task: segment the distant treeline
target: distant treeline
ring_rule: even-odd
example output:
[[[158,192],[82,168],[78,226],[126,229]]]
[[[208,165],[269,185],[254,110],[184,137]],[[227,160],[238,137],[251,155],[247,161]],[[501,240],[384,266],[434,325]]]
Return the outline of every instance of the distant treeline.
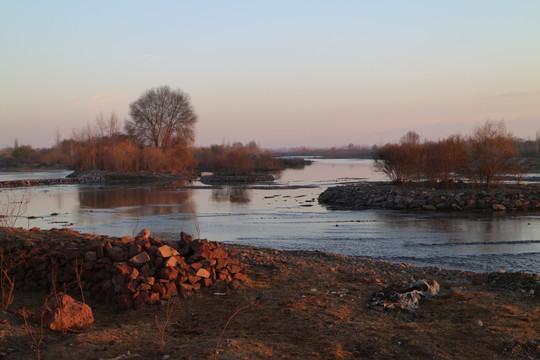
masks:
[[[276,150],[276,153],[282,156],[315,156],[323,158],[331,158],[336,159],[343,158],[372,159],[372,147],[350,144],[349,145],[338,147],[325,148],[305,147],[298,147],[290,149]]]
[[[33,167],[63,167],[75,169],[80,171],[99,170],[122,172],[148,171],[152,172],[175,171],[191,173],[198,171],[211,171],[219,174],[242,175],[255,172],[279,170],[287,165],[272,152],[263,150],[253,141],[245,145],[239,142],[205,147],[195,147],[179,142],[167,148],[143,145],[122,131],[116,118],[113,114],[108,121],[99,116],[96,123],[85,128],[74,130],[71,139],[60,140],[58,135],[54,146],[50,148],[35,149],[28,145],[19,145],[16,140],[14,147],[0,150],[0,167],[28,166]]]
[[[372,153],[376,170],[384,174],[393,182],[400,183],[411,181],[417,182],[424,181],[441,184],[445,186],[451,186],[459,180],[474,185],[496,186],[509,177],[518,181],[533,168],[535,159],[539,153],[539,139],[532,141],[517,140],[506,128],[504,122],[487,121],[477,128],[471,136],[453,135],[438,141],[428,141],[420,142],[420,136],[414,132],[409,132],[403,136],[399,143],[390,143],[383,146],[374,147]]]

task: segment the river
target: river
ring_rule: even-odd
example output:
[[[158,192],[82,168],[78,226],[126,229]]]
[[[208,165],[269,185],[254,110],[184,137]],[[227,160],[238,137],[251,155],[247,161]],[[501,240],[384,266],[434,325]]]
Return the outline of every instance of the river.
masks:
[[[272,186],[254,186],[246,188],[228,187],[217,189],[197,184],[180,183],[163,186],[136,185],[129,186],[71,185],[42,186],[26,189],[0,189],[0,199],[4,205],[7,199],[15,201],[26,195],[30,200],[24,215],[18,218],[16,225],[26,228],[39,227],[44,229],[67,227],[83,232],[117,236],[132,235],[144,228],[150,229],[153,235],[167,239],[178,239],[181,231],[213,240],[289,250],[319,250],[355,256],[365,256],[421,266],[434,266],[483,272],[504,270],[540,273],[540,214],[513,212],[417,212],[382,210],[330,210],[318,204],[317,197],[328,186],[365,180],[383,180],[382,175],[373,172],[370,160],[354,160],[316,159],[313,165],[300,169],[286,169]],[[49,178],[66,176],[70,171],[54,171],[18,173],[0,173],[0,181],[27,178]]]

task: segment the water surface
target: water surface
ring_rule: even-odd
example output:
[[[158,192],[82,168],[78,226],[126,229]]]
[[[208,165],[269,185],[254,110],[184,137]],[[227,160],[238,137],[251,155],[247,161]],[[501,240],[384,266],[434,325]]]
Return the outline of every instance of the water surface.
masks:
[[[181,231],[218,241],[286,249],[320,250],[356,256],[367,256],[391,261],[477,271],[522,271],[540,273],[540,217],[538,213],[413,212],[382,210],[330,210],[318,204],[317,197],[327,186],[364,180],[383,180],[382,176],[373,172],[371,161],[367,160],[319,160],[305,168],[284,171],[276,182],[277,186],[231,187],[213,188],[200,185],[191,189],[184,182],[164,187],[146,186],[110,186],[64,185],[35,187],[31,189],[0,189],[0,199],[20,197],[31,190],[31,200],[25,214],[17,222],[17,226],[49,228],[66,226],[84,232],[121,236],[134,234],[143,228],[149,228],[154,235],[177,240]]]

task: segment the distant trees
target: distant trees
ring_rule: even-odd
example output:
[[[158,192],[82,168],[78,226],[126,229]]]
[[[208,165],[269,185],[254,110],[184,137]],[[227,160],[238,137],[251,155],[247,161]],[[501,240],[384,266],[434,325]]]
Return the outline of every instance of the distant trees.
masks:
[[[475,129],[474,134],[466,138],[459,135],[453,135],[447,138],[436,142],[428,141],[420,143],[418,134],[411,132],[402,137],[400,144],[388,144],[378,147],[374,147],[372,152],[375,170],[384,174],[393,182],[416,181],[421,180],[435,182],[439,182],[448,186],[455,180],[467,180],[475,184],[483,183],[488,187],[499,184],[507,175],[514,175],[518,176],[524,172],[520,163],[515,138],[506,129],[504,122],[487,121]]]
[[[262,150],[253,140],[245,145],[239,142],[234,143],[231,145],[212,145],[208,147],[202,147],[194,150],[194,156],[197,162],[198,169],[206,171],[211,171],[219,174],[234,175],[244,175],[256,171],[280,170],[282,167],[280,160],[275,158],[270,152]]]
[[[160,87],[151,89],[145,92],[134,102],[130,106],[130,112],[131,120],[127,121],[125,127],[128,134],[141,146],[153,146],[157,148],[169,149],[179,144],[187,145],[193,142],[194,138],[194,126],[197,120],[197,116],[194,111],[190,102],[189,96],[180,89],[172,90],[167,86]]]
[[[93,170],[102,170],[123,172],[144,171],[160,172],[169,170],[180,171],[192,171],[194,160],[189,149],[183,145],[178,145],[167,148],[162,148],[151,146],[141,146],[135,142],[128,136],[122,132],[116,115],[112,114],[108,120],[101,115],[97,117],[95,125],[88,125],[82,129],[74,130],[72,139],[63,141],[61,146],[72,153],[73,165],[82,171]]]

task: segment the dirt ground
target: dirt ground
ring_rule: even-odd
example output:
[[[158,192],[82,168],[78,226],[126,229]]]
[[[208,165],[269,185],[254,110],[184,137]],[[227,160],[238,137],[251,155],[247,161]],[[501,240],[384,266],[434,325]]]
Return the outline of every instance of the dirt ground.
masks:
[[[162,343],[157,323],[163,327],[166,318],[167,302],[137,310],[119,312],[110,305],[97,304],[87,299],[94,312],[95,322],[90,332],[61,334],[44,329],[40,347],[42,359],[358,359],[540,359],[540,276],[517,273],[479,274],[435,268],[424,268],[319,252],[296,251],[292,252],[223,244],[223,248],[233,251],[248,265],[249,277],[236,291],[228,291],[224,285],[205,289],[188,298],[175,298],[170,319],[166,324]],[[17,292],[13,303],[8,310],[0,312],[0,359],[36,359],[36,347],[19,312],[24,308],[31,312],[36,311],[47,297],[45,292]],[[441,296],[422,299],[417,311],[383,310],[367,306],[375,292],[391,289],[405,290],[410,282],[420,279],[434,279],[440,284]],[[40,335],[40,325],[32,323],[30,328],[38,340]]]

